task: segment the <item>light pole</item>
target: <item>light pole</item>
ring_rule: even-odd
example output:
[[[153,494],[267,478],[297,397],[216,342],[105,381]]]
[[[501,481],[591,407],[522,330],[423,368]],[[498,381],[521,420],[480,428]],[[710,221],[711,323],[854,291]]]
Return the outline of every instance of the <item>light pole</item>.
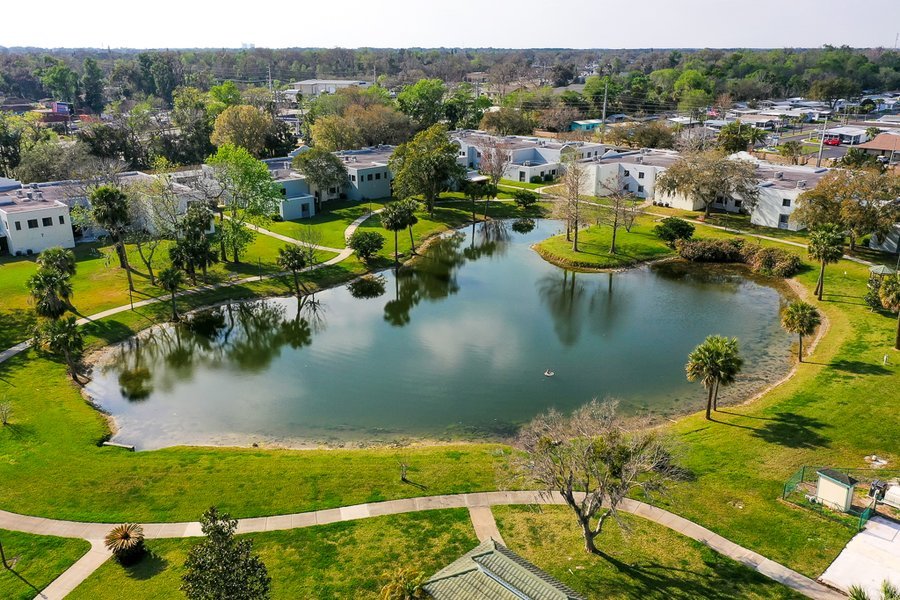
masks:
[[[822,131],[816,166],[818,169],[821,165],[821,162],[823,153],[824,145],[824,136],[828,121],[828,116],[826,115]]]

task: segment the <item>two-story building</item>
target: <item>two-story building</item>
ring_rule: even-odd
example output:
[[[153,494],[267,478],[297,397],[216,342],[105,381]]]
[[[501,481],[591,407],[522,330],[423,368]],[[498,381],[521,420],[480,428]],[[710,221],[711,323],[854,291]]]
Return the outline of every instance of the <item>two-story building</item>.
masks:
[[[73,248],[75,244],[74,235],[68,205],[56,197],[53,189],[48,189],[36,184],[12,187],[7,183],[4,187],[6,191],[0,191],[0,255],[7,252],[13,255],[27,255],[36,254],[50,247],[59,246],[66,248]]]

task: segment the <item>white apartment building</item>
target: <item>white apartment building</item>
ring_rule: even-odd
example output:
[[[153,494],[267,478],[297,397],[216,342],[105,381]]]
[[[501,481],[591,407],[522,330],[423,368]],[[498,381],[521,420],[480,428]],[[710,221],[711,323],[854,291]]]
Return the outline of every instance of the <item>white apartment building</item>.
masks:
[[[482,131],[463,130],[451,132],[450,137],[459,147],[458,163],[469,170],[480,169],[482,148],[495,144],[508,152],[510,156],[510,162],[503,174],[503,178],[521,182],[550,181],[562,174],[565,156],[571,153],[579,160],[593,159],[603,155],[608,146],[600,144],[574,141],[570,142],[560,142],[544,138],[520,136],[494,136]]]
[[[44,189],[36,183],[28,186],[0,192],[0,254],[7,252],[15,256],[36,254],[50,247],[59,246],[72,249],[75,245],[73,230],[68,205],[54,197],[52,192],[45,193]]]

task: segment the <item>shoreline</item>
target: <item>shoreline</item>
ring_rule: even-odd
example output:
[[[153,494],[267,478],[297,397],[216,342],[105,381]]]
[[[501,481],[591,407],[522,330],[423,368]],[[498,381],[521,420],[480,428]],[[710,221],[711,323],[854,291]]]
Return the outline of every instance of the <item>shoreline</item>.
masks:
[[[296,450],[406,448],[468,444],[511,444],[512,438],[508,437],[473,434],[469,436],[418,435],[398,432],[394,439],[385,435],[363,435],[343,439],[329,436],[279,435],[268,435],[256,433],[219,432],[197,435],[194,439],[138,449],[142,452],[179,447]],[[760,398],[791,379],[796,373],[799,365],[793,352],[786,356],[784,373],[777,382],[759,386],[757,379],[747,382],[748,390],[739,393],[738,397],[726,400],[722,405],[731,407],[746,405]],[[742,272],[741,275],[750,279],[762,279],[783,296],[808,297],[808,292],[795,280],[778,279],[760,276],[749,271],[744,264],[715,264],[713,268],[725,267]],[[380,268],[316,291],[334,289],[377,274],[389,269],[406,268],[423,258],[429,247],[439,239],[468,226],[435,233],[424,240],[417,250],[397,267]],[[122,340],[93,350],[84,361],[92,370],[100,368],[109,356],[124,345],[155,330],[173,326],[167,321],[154,324]],[[665,423],[674,423],[697,412],[698,406],[632,415],[645,420],[648,427],[656,427]],[[100,413],[107,422],[109,434],[104,440],[112,440],[121,430],[120,423],[89,393],[87,385],[80,390],[85,401]],[[278,298],[293,298],[291,293],[236,300],[223,300],[187,311],[184,316],[232,303],[258,302]],[[680,261],[680,257],[666,257],[640,263],[630,268],[606,269],[598,272],[621,272],[650,267],[655,264]],[[812,352],[827,330],[827,319],[823,319],[823,325],[806,349],[806,353]],[[135,441],[126,439],[119,442],[130,443]]]

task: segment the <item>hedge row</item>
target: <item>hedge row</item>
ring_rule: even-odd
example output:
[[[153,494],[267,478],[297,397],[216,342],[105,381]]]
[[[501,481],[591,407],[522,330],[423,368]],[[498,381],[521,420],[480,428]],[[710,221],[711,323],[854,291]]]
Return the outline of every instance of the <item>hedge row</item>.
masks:
[[[782,249],[764,247],[753,244],[749,245],[738,239],[726,240],[699,240],[677,241],[676,247],[681,257],[692,262],[725,263],[745,263],[756,273],[788,278],[799,272],[802,262],[798,256]]]

